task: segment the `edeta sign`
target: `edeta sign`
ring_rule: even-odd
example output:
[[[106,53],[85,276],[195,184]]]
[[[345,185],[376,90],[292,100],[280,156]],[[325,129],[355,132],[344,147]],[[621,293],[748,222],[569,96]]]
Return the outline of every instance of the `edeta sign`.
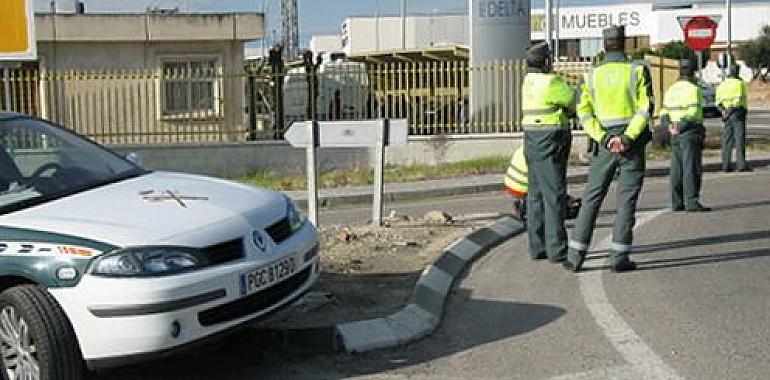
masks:
[[[614,25],[621,25],[626,26],[626,32],[628,36],[641,35],[650,35],[652,12],[651,6],[637,5],[625,6],[604,6],[600,8],[592,7],[578,7],[562,8],[559,16],[560,38],[601,38],[601,30]],[[534,39],[542,38],[545,26],[545,15],[541,12],[532,15],[531,29]]]
[[[33,5],[31,0],[2,0],[0,3],[0,61],[9,61],[34,60],[37,58],[34,25]]]

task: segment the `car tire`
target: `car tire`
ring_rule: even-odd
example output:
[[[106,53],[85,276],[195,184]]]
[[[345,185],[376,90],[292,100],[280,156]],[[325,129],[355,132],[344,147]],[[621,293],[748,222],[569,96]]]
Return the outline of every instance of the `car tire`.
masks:
[[[23,285],[10,288],[0,293],[0,365],[0,379],[13,380],[9,372],[19,368],[19,363],[23,363],[25,369],[37,373],[37,378],[43,380],[78,380],[83,378],[85,366],[73,328],[60,306],[49,292],[43,288],[35,285]],[[15,340],[7,334],[15,330],[19,336]],[[18,351],[14,354],[13,346],[22,348],[23,352]],[[33,364],[37,364],[37,370],[31,369]],[[6,365],[13,360],[16,365]],[[24,335],[23,330],[27,331]]]

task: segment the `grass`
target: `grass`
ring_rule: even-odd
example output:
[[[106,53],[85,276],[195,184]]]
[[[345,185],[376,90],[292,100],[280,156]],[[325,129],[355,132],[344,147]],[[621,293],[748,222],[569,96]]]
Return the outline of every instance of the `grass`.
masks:
[[[501,174],[507,169],[511,157],[499,156],[492,156],[453,163],[434,165],[415,165],[386,167],[384,175],[386,182],[393,183],[452,178],[475,175],[492,174]],[[306,188],[306,178],[304,174],[299,175],[282,175],[268,171],[258,170],[249,174],[235,179],[241,182],[283,191],[301,190]],[[325,171],[318,174],[319,188],[336,188],[350,186],[373,184],[373,169],[359,169],[357,170],[341,170]],[[720,137],[716,135],[711,135],[707,137],[704,157],[718,157],[720,153]],[[770,152],[770,139],[752,139],[747,142],[747,153]],[[647,159],[653,161],[665,161],[670,159],[670,148],[651,147],[647,148]],[[575,151],[569,160],[571,165],[580,165]]]
[[[510,157],[498,156],[493,156],[452,163],[433,165],[414,165],[386,167],[384,175],[385,182],[406,182],[436,179],[452,178],[473,175],[492,174],[503,173],[509,165]],[[238,181],[282,191],[299,190],[306,188],[306,175],[280,175],[270,171],[257,170],[247,175],[237,178]],[[374,175],[372,169],[360,170],[338,170],[321,172],[318,176],[319,188],[331,188],[372,184]]]

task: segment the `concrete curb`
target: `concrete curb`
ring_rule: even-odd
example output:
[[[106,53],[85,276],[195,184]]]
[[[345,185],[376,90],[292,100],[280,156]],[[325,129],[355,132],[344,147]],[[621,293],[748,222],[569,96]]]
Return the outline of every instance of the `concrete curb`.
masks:
[[[525,231],[525,227],[523,223],[511,217],[503,217],[493,224],[475,231],[446,248],[442,255],[431,265],[425,269],[416,284],[408,304],[396,313],[385,317],[340,324],[335,326],[335,346],[350,353],[362,352],[391,347],[408,343],[423,338],[435,330],[441,322],[447,296],[456,280],[470,263],[497,245]]]
[[[411,201],[439,197],[445,197],[499,191],[503,191],[502,174],[500,174],[501,181],[492,183],[479,183],[468,185],[459,185],[443,188],[439,188],[404,190],[399,190],[385,193],[383,197],[385,202]],[[319,200],[319,206],[324,207],[344,205],[350,205],[367,204],[372,202],[372,193],[357,193],[355,194],[341,194],[330,196],[322,196]],[[670,167],[663,164],[657,164],[646,169],[646,177],[659,177],[669,175]],[[568,174],[567,183],[574,184],[585,183],[588,177],[587,168],[584,172]],[[770,157],[760,157],[746,160],[753,167],[770,166]],[[721,164],[717,161],[705,161],[702,169],[707,172],[712,172],[721,170]],[[302,209],[307,207],[307,197],[295,197],[295,201]]]

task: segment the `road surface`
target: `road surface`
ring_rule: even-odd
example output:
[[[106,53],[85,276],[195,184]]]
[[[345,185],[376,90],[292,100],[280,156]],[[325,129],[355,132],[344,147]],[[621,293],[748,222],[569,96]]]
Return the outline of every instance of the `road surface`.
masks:
[[[443,324],[431,337],[405,347],[359,355],[337,354],[300,354],[267,348],[255,335],[243,334],[224,343],[158,362],[102,373],[94,379],[179,379],[334,378],[545,379],[760,379],[770,372],[770,252],[770,170],[741,174],[708,174],[704,186],[703,203],[716,207],[712,213],[693,214],[668,212],[669,198],[667,179],[648,179],[642,195],[635,239],[639,271],[622,274],[608,273],[604,264],[606,238],[612,222],[613,196],[609,196],[594,237],[594,252],[587,265],[590,270],[578,275],[564,271],[561,266],[528,260],[525,237],[515,238],[478,260],[450,296]],[[399,211],[418,215],[428,209],[442,209],[454,213],[507,211],[508,198],[497,193],[395,205]],[[325,218],[362,219],[369,215],[366,207],[324,213]]]

